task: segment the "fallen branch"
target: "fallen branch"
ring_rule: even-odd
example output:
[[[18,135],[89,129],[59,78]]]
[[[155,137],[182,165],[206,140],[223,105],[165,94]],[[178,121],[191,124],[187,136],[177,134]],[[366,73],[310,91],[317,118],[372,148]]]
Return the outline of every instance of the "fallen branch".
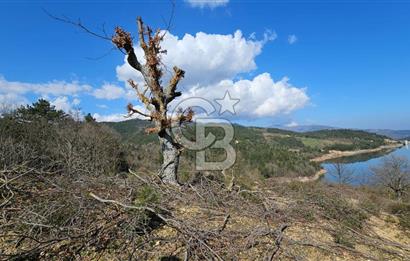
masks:
[[[269,259],[267,260],[271,261],[273,260],[276,254],[277,254],[281,247],[281,243],[283,239],[284,233],[284,231],[290,226],[287,224],[282,224],[277,231],[277,235],[275,241],[275,248],[272,253]]]
[[[227,223],[228,223],[230,218],[230,214],[227,214],[222,225],[219,229],[218,232],[221,233],[226,227]]]

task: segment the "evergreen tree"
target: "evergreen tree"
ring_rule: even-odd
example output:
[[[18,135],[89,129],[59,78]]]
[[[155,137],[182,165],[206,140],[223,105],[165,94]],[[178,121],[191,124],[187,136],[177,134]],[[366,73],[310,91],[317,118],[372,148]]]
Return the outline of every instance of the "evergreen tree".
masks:
[[[54,106],[50,104],[50,102],[44,99],[40,99],[31,105],[22,106],[18,108],[12,117],[17,119],[26,121],[30,121],[38,119],[44,119],[49,122],[53,122],[61,120],[68,118],[68,114],[61,110],[57,110]]]

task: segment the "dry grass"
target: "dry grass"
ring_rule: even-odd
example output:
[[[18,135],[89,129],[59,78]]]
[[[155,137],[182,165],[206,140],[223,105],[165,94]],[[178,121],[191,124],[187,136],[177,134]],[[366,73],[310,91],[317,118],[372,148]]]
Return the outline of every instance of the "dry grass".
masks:
[[[68,179],[61,176],[45,176],[47,182],[34,176],[18,179],[13,184],[25,189],[23,193],[17,191],[12,201],[2,208],[2,220],[1,255],[4,259],[75,260],[184,260],[188,256],[188,260],[275,260],[405,260],[410,253],[408,235],[395,223],[385,221],[384,211],[378,217],[363,209],[355,201],[363,199],[365,193],[350,188],[328,187],[315,183],[310,184],[294,183],[283,185],[270,181],[255,188],[244,189],[238,186],[228,190],[218,176],[200,176],[181,187],[164,186],[155,176],[139,174],[129,174],[124,178],[117,177]],[[53,213],[49,218],[43,219],[38,216],[48,217],[48,213]],[[89,194],[98,195],[99,201]],[[101,200],[113,200],[106,203]],[[32,193],[29,198],[25,193]]]

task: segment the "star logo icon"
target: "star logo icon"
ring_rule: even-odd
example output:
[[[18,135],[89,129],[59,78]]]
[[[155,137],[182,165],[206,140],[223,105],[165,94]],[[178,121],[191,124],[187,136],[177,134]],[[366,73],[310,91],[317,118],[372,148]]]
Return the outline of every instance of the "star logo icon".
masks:
[[[215,99],[215,100],[220,106],[219,116],[220,115],[221,115],[227,111],[228,111],[232,114],[236,114],[234,107],[238,102],[239,104],[240,99],[235,99],[231,97],[229,91],[226,91],[224,97],[221,99]]]

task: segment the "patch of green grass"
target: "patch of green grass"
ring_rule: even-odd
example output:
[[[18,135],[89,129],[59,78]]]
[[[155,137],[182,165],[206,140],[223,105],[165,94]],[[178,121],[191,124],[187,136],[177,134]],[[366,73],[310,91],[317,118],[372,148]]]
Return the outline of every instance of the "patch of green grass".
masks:
[[[314,148],[323,148],[326,146],[336,143],[335,141],[322,139],[306,137],[300,137],[301,142],[306,146]]]

